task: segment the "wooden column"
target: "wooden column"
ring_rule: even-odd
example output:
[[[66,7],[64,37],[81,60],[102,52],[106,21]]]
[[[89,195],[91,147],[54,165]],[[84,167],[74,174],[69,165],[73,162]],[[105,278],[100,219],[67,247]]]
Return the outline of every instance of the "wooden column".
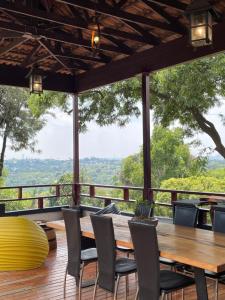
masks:
[[[144,190],[143,194],[144,200],[148,200],[151,201],[154,199],[151,199],[150,195],[149,190],[152,186],[151,185],[151,168],[150,147],[150,103],[149,82],[149,73],[143,73],[142,76],[142,107],[143,129],[143,160],[144,182]]]
[[[80,201],[79,174],[79,116],[78,99],[78,95],[74,93],[73,98],[73,205],[78,205]]]

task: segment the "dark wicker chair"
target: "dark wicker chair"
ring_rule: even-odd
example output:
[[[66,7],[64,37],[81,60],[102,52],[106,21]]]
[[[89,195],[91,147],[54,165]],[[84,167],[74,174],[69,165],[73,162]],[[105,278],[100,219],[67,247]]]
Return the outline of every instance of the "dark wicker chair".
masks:
[[[191,204],[181,203],[177,202],[179,203],[174,203],[173,210],[173,215],[174,215],[173,219],[173,223],[176,225],[192,227],[196,227],[197,225],[198,213],[198,209],[195,205]],[[175,270],[176,265],[178,264],[174,261],[168,259],[160,258],[160,263],[171,267],[171,270]],[[184,266],[177,265],[181,268]]]
[[[113,227],[112,218],[105,216],[101,216],[91,215],[91,219],[95,237],[97,248],[98,258],[98,275],[96,281],[93,298],[94,300],[96,296],[97,286],[98,286],[114,294],[114,299],[118,298],[117,297],[117,293],[120,277],[126,276],[126,298],[127,296],[127,281],[128,275],[136,272],[136,264],[135,260],[127,258],[116,258],[116,246]],[[114,282],[116,278],[116,283]]]
[[[225,206],[219,205],[217,206],[213,206],[212,209],[214,215],[213,218],[213,225],[212,227],[213,231],[223,233],[225,233]],[[206,276],[215,281],[215,298],[216,300],[218,299],[219,285],[219,281],[221,280],[225,280],[225,272],[217,273],[206,271],[205,272]]]
[[[195,283],[194,279],[182,274],[176,273],[172,271],[166,270],[161,270],[160,272],[159,254],[158,244],[156,230],[155,226],[150,224],[141,223],[133,221],[129,221],[129,226],[134,247],[135,253],[135,257],[137,265],[138,283],[139,288],[137,292],[136,299],[145,300],[159,300],[161,294],[163,300],[168,294],[178,290],[183,289]]]
[[[64,295],[65,297],[66,280],[67,274],[71,275],[71,276],[75,277],[76,283],[78,287],[78,299],[81,299],[81,292],[82,280],[84,269],[84,267],[90,263],[97,261],[97,253],[96,248],[92,248],[84,250],[81,250],[81,240],[80,217],[80,211],[75,209],[62,209],[65,224],[67,240],[68,254],[68,261],[65,274],[64,285]]]

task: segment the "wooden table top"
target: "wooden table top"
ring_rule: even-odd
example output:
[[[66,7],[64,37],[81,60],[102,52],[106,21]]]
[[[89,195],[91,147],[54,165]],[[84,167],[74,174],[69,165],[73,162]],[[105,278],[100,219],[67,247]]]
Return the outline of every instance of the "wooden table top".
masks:
[[[160,252],[160,256],[169,259],[203,269],[215,272],[220,272],[225,271],[225,234],[219,233],[215,233],[211,231],[193,228],[158,222],[157,231]],[[110,215],[113,219],[114,228],[117,245],[133,248],[130,234],[128,224],[129,217],[117,215]],[[90,217],[88,216],[80,219],[82,235],[87,237],[94,238]],[[46,226],[61,230],[65,230],[65,225],[63,220],[48,222]]]
[[[204,197],[200,197],[200,201],[203,200],[201,201],[206,201],[210,204],[211,202],[211,204],[215,203],[215,204],[219,202],[225,202],[225,197],[221,196],[206,196]]]

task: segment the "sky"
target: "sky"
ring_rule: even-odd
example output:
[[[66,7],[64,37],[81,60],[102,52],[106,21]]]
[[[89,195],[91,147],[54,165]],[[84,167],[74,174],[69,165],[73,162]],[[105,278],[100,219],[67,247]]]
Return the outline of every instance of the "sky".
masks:
[[[88,129],[86,133],[80,135],[80,158],[91,157],[118,158],[123,158],[138,151],[142,143],[142,122],[141,118],[133,118],[129,124],[122,128],[120,128],[114,125],[105,127],[99,127],[93,122],[88,125]],[[72,117],[57,110],[55,112],[55,117],[49,116],[47,124],[37,136],[37,147],[42,153],[32,153],[29,151],[21,151],[17,153],[10,150],[10,145],[8,145],[6,153],[6,159],[17,158],[15,159],[30,158],[36,158],[43,159],[47,158],[58,159],[68,159],[72,158],[72,149],[73,145],[72,136]],[[225,106],[211,110],[208,115],[209,120],[214,122],[221,135],[223,140],[225,141],[225,131],[221,121],[218,117],[218,113],[225,112]],[[214,146],[210,139],[206,134],[202,134],[195,137],[199,138],[205,147]],[[193,154],[197,154],[200,149],[192,149]],[[152,121],[151,123],[151,129],[153,126]]]

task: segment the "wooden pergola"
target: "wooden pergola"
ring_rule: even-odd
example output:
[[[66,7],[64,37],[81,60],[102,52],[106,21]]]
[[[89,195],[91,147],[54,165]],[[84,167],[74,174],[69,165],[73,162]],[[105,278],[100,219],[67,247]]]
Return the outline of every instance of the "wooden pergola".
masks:
[[[192,0],[20,0],[0,0],[0,84],[22,87],[28,87],[28,80],[27,75],[36,64],[44,76],[43,89],[65,92],[74,94],[74,200],[79,202],[79,122],[78,99],[79,93],[121,80],[127,79],[138,74],[142,74],[143,133],[144,175],[144,198],[150,200],[151,176],[149,108],[150,104],[149,85],[149,73],[162,69],[225,50],[225,21],[224,17],[225,9],[225,0],[212,0],[211,3],[216,14],[216,21],[213,27],[213,44],[206,47],[193,48],[190,44],[188,34],[189,22],[184,13]],[[91,36],[93,29],[93,21],[97,17],[101,31],[101,42],[97,51],[94,56],[91,42]]]

